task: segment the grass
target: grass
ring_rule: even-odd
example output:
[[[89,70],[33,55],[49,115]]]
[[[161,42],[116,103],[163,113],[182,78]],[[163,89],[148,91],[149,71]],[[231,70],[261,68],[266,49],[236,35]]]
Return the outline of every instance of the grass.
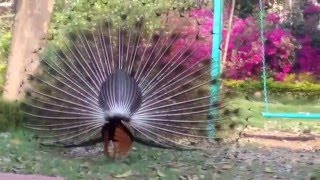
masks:
[[[237,123],[248,124],[249,126],[274,130],[291,131],[295,132],[300,131],[310,131],[314,133],[320,133],[320,120],[294,119],[265,119],[261,116],[261,112],[263,112],[264,103],[261,97],[249,97],[250,100],[248,100],[242,96],[238,95],[228,100],[227,105],[228,103],[232,109],[240,108],[240,112],[239,116],[235,117],[231,117],[231,122],[229,121],[226,123],[228,127],[223,129],[224,131],[228,130],[229,124],[233,122]],[[320,100],[316,99],[311,100],[311,99],[296,98],[289,96],[284,97],[271,97],[269,100],[269,106],[270,112],[295,112],[293,113],[301,112],[320,113]],[[0,131],[10,131],[15,129],[20,126],[23,118],[20,112],[17,111],[19,104],[15,103],[10,103],[0,99]]]
[[[244,98],[237,97],[232,99],[229,103],[232,107],[236,107],[240,108],[241,113],[239,118],[243,121],[244,119],[248,118],[248,122],[246,122],[249,126],[271,130],[276,130],[294,132],[302,132],[307,130],[316,133],[320,133],[320,120],[300,119],[280,119],[274,118],[270,119],[266,119],[261,116],[261,114],[264,110],[264,106],[263,99],[260,97],[257,98],[252,96],[253,97],[249,97],[250,101]],[[298,99],[288,96],[284,97],[271,97],[269,103],[269,112],[287,112],[296,113],[301,112],[320,113],[320,100],[316,100],[304,99],[302,98]]]
[[[135,145],[135,148],[129,157],[123,160],[118,160],[114,161],[108,160],[102,155],[83,158],[71,157],[65,158],[62,153],[69,150],[63,149],[54,149],[40,146],[31,140],[32,136],[30,133],[21,131],[16,131],[13,133],[4,133],[0,134],[0,172],[12,172],[26,174],[32,173],[53,176],[61,176],[70,179],[98,179],[128,177],[138,179],[142,179],[146,177],[151,177],[163,179],[176,179],[185,173],[180,171],[184,169],[185,172],[201,176],[206,177],[206,173],[201,170],[206,165],[200,157],[202,153],[193,153],[191,156],[191,152],[179,152],[171,150],[162,150],[151,148],[147,148],[143,146]]]
[[[231,169],[230,166],[239,167],[232,160],[228,160],[230,164],[225,165],[224,157],[219,155],[217,152],[224,152],[231,147],[222,147],[211,152],[202,152],[198,151],[190,152],[184,152],[151,148],[135,144],[134,149],[128,158],[121,160],[112,161],[107,159],[102,155],[81,156],[77,157],[65,156],[65,153],[70,153],[70,149],[49,148],[41,146],[35,142],[32,133],[20,129],[12,130],[19,126],[21,119],[20,114],[15,111],[17,104],[6,103],[2,101],[0,105],[0,110],[2,113],[0,117],[0,126],[11,129],[7,132],[0,133],[0,172],[11,172],[23,174],[39,174],[51,176],[61,176],[71,180],[76,179],[116,179],[120,178],[129,179],[182,179],[187,176],[195,176],[201,179],[210,179],[217,176],[223,179],[231,179],[236,176],[241,177],[242,170]],[[240,96],[239,96],[231,99],[229,103],[233,108],[240,107],[240,115],[237,120],[245,123],[245,119],[250,116],[247,123],[251,126],[273,130],[294,131],[303,131],[308,128],[311,132],[320,133],[320,121],[298,120],[276,120],[278,119],[267,120],[263,119],[260,114],[263,108],[263,103],[257,98],[252,98],[251,102]],[[318,102],[308,102],[308,100],[298,99],[294,99],[290,102],[277,97],[277,101],[272,100],[270,108],[280,111],[291,111],[289,112],[304,111],[317,112],[320,108]],[[256,164],[247,165],[251,173],[260,173],[263,168]],[[319,177],[319,172],[311,169],[307,171],[312,176]],[[250,151],[250,146],[244,146]]]
[[[262,174],[270,180],[277,172],[268,170],[268,173],[266,167],[274,167],[274,162],[266,159],[267,164],[259,163],[261,160],[250,163],[246,163],[246,159],[250,160],[250,155],[241,161],[232,159],[230,155],[232,147],[228,146],[222,147],[213,147],[214,150],[206,152],[197,151],[189,152],[185,152],[170,150],[166,150],[151,148],[135,144],[130,156],[122,160],[118,160],[112,161],[107,159],[102,155],[81,156],[77,157],[63,155],[71,150],[65,149],[42,147],[32,140],[32,133],[18,130],[11,133],[0,133],[0,172],[9,172],[23,174],[40,174],[50,176],[58,176],[63,177],[69,180],[84,179],[96,180],[97,179],[152,179],[166,179],[170,180],[185,179],[192,177],[199,179],[232,179],[235,177],[254,177]],[[297,176],[297,179],[301,179],[307,175],[311,177],[319,178],[319,172],[313,167],[303,165],[299,171],[305,173]],[[255,147],[251,147],[249,144],[241,147],[247,151],[260,151]],[[276,176],[280,177],[293,176],[288,173],[283,172],[284,174]]]

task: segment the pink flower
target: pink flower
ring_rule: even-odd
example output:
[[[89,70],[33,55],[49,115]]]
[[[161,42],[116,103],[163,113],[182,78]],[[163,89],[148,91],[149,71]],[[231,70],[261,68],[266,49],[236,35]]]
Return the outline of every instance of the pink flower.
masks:
[[[235,19],[235,21],[233,25],[233,30],[232,34],[235,35],[242,34],[245,30],[247,26],[247,25],[245,21],[241,19]]]
[[[254,78],[260,80],[262,64],[262,49],[260,37],[259,21],[252,17],[241,19],[234,16],[234,20],[229,45],[227,49],[227,55],[225,71],[227,78],[239,79]],[[267,27],[265,35],[267,42],[265,45],[265,53],[268,69],[276,80],[283,81],[288,73],[292,71],[293,64],[295,64],[295,60],[297,47],[295,43],[296,41],[292,34],[283,28],[276,26],[280,19],[279,15],[273,13],[267,14],[267,20],[272,24]],[[188,45],[193,42],[193,37],[197,35],[200,37],[195,44],[191,47],[191,51],[194,51],[189,62],[183,64],[189,66],[205,58],[210,58],[212,43],[212,28],[213,24],[212,20],[213,16],[211,11],[207,9],[196,9],[190,11],[190,19],[199,22],[199,25],[192,23],[183,28],[182,35],[173,45],[171,54],[172,56]],[[308,45],[299,51],[298,62],[302,69],[309,71],[314,71],[315,67],[319,67],[318,69],[320,73],[319,63],[316,65],[314,58],[320,59],[320,52],[310,46],[311,37],[307,36],[299,38],[300,43]],[[222,38],[223,36],[222,49],[224,46],[227,30],[223,29]]]
[[[213,14],[212,11],[211,11],[208,9],[194,9],[192,10],[191,10],[189,15],[191,16],[189,17],[202,18],[207,18],[211,19],[213,18]]]
[[[280,22],[280,18],[278,14],[274,13],[271,13],[267,15],[266,18],[267,21],[274,24],[278,24]]]
[[[304,10],[304,14],[308,14],[307,15],[320,13],[320,6],[316,5],[310,5],[312,6],[307,6]]]
[[[273,29],[267,32],[266,33],[266,38],[275,45],[276,45],[276,46],[281,44],[283,39],[282,38],[286,37],[288,35],[286,31],[285,30],[280,28],[275,28],[277,29]]]
[[[288,73],[291,71],[292,67],[288,65],[285,65],[283,68],[283,72],[287,74]]]
[[[276,73],[275,78],[276,80],[280,81],[284,81],[286,76],[287,75],[281,72],[280,73]]]

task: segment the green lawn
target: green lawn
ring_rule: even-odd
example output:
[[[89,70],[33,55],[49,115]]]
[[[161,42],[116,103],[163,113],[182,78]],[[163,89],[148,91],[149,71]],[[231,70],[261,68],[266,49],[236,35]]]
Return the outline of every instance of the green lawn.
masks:
[[[291,154],[286,151],[261,149],[248,145],[243,145],[237,148],[232,145],[218,146],[213,146],[212,149],[205,152],[198,151],[188,152],[184,152],[151,148],[135,144],[135,147],[130,156],[122,160],[111,161],[107,159],[102,155],[85,155],[81,157],[65,155],[71,151],[67,149],[54,149],[46,147],[42,147],[30,140],[31,136],[29,133],[25,134],[21,131],[16,131],[12,133],[0,133],[0,172],[7,172],[23,174],[39,174],[51,176],[61,176],[67,179],[88,179],[92,180],[99,179],[166,179],[170,180],[181,179],[185,179],[193,177],[199,179],[232,179],[235,177],[250,178],[259,177],[263,179],[268,179],[276,177],[303,179],[306,177],[320,177],[319,165],[315,164],[306,165],[309,162],[314,162],[314,158],[312,153],[307,153]],[[290,167],[294,170],[295,174],[285,169],[286,167]],[[299,162],[289,161],[297,158],[303,158]],[[287,163],[277,162],[277,159],[281,160],[286,159]],[[239,157],[234,157],[237,153]]]
[[[100,152],[100,155],[95,155],[69,156],[71,149],[61,149],[45,147],[41,147],[32,140],[30,133],[23,133],[23,131],[16,131],[12,133],[0,133],[0,172],[7,172],[23,174],[39,174],[51,176],[60,176],[70,180],[85,179],[95,180],[96,179],[118,179],[120,178],[138,180],[145,179],[165,179],[169,180],[184,179],[233,179],[233,177],[271,179],[275,177],[282,177],[288,179],[305,179],[305,177],[320,177],[317,161],[314,161],[313,153],[294,153],[286,151],[274,149],[270,150],[262,149],[247,144],[243,144],[238,147],[233,145],[215,146],[206,151],[201,151],[183,152],[172,150],[166,150],[151,148],[135,144],[134,149],[126,159],[113,161],[107,159]],[[313,162],[313,164],[307,165],[308,162]],[[293,161],[298,158],[302,160]],[[284,159],[288,163],[283,163]]]
[[[260,156],[271,157],[270,152],[261,152],[262,150],[246,145],[239,149],[245,156],[249,152],[254,152],[254,155],[249,154],[243,158],[248,159],[255,157],[256,159],[249,163],[247,161],[232,159],[234,151],[232,145],[227,145],[220,147],[214,147],[210,150],[205,152],[196,151],[190,152],[184,152],[151,148],[135,144],[134,149],[128,158],[114,161],[108,160],[100,153],[99,155],[69,156],[71,149],[63,149],[43,147],[36,143],[31,133],[20,130],[15,130],[10,133],[6,132],[0,133],[0,172],[8,172],[34,174],[40,174],[52,176],[60,176],[70,179],[117,179],[122,177],[128,179],[182,179],[187,176],[202,179],[229,179],[233,177],[258,177],[266,179],[275,177],[302,177],[317,175],[320,173],[316,170],[319,165],[314,164],[310,166],[301,165],[293,162],[292,166],[296,169],[298,176],[291,173],[277,168],[276,161],[266,159],[266,164],[260,164]],[[307,129],[314,133],[320,133],[320,121],[300,120],[279,120],[275,119],[269,120],[263,119],[260,114],[263,106],[262,102],[253,100],[249,101],[238,96],[227,103],[235,108],[240,107],[240,116],[236,117],[238,121],[244,122],[249,115],[248,125],[272,130],[297,131],[303,131]],[[272,103],[269,107],[276,110],[292,112],[301,111],[317,112],[320,108],[317,102],[309,102],[301,100],[288,105],[283,99],[281,102]],[[281,151],[277,154],[290,155],[290,153]],[[7,113],[4,117],[16,117]],[[295,158],[287,157],[289,160]],[[279,166],[284,165],[279,162]],[[308,157],[307,153],[304,157]]]
[[[242,120],[248,118],[248,125],[253,127],[257,127],[272,130],[276,130],[296,132],[308,131],[308,130],[314,133],[320,133],[320,120],[300,119],[276,119],[272,118],[268,119],[262,117],[261,113],[264,109],[264,104],[261,98],[257,98],[249,97],[250,100],[240,97],[236,97],[231,100],[228,104],[235,108],[241,108],[239,120],[240,119]],[[270,98],[269,105],[269,112],[283,112],[294,113],[303,112],[316,113],[320,113],[320,100],[297,99],[285,97],[274,97]]]
[[[144,179],[147,177],[151,177],[163,179],[175,179],[185,174],[189,174],[198,175],[203,178],[210,177],[213,172],[207,172],[201,169],[210,168],[208,164],[204,160],[204,153],[200,152],[183,152],[171,150],[166,150],[151,148],[135,144],[133,151],[127,159],[113,161],[105,158],[103,154],[96,156],[92,155],[89,157],[85,155],[82,157],[68,155],[67,159],[64,155],[65,152],[70,152],[70,149],[65,149],[42,147],[31,140],[31,134],[20,131],[16,131],[13,133],[4,133],[0,134],[0,172],[12,172],[26,174],[32,173],[53,176],[61,176],[70,179],[98,179],[128,177],[135,179]]]

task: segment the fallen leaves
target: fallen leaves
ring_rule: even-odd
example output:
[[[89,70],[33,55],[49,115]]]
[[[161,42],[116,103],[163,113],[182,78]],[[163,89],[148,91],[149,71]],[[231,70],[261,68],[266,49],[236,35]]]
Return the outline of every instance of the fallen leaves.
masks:
[[[166,177],[166,175],[158,169],[157,170],[157,175],[160,177]]]
[[[130,171],[127,171],[121,174],[113,175],[112,176],[112,177],[117,178],[124,178],[128,177],[132,175],[132,170],[128,170]]]
[[[10,143],[14,145],[21,145],[22,141],[19,139],[15,138],[15,139],[10,140]]]
[[[79,155],[85,156],[80,158],[77,156],[65,156],[56,149],[46,148],[39,148],[35,145],[28,142],[21,137],[12,136],[7,139],[0,137],[0,171],[6,172],[29,173],[33,173],[57,176],[62,176],[68,179],[107,179],[138,179],[173,179],[200,180],[206,177],[217,179],[229,179],[233,177],[257,177],[257,175],[263,179],[279,177],[287,179],[306,177],[308,172],[315,168],[319,167],[320,161],[315,153],[305,152],[296,153],[281,149],[275,148],[272,149],[260,148],[246,144],[232,148],[230,145],[225,145],[218,150],[214,145],[210,151],[179,152],[170,150],[162,150],[137,146],[128,159],[116,161],[107,161],[103,156],[83,155],[81,150]],[[21,145],[17,146],[9,142],[16,142],[15,138],[21,140]],[[85,154],[92,153],[87,147]],[[10,143],[12,146],[5,146]],[[233,155],[237,152],[237,156]]]
[[[224,170],[228,170],[232,168],[233,166],[229,164],[226,164],[222,165],[221,169]]]
[[[271,168],[267,167],[265,167],[264,170],[264,172],[269,173],[274,173],[274,172]]]

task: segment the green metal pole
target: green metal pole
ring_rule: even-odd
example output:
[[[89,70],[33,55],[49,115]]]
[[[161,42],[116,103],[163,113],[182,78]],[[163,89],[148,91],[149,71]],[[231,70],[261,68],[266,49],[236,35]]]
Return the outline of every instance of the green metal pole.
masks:
[[[221,54],[220,47],[222,38],[223,16],[223,0],[212,0],[213,6],[214,17],[213,18],[213,31],[212,44],[213,42],[212,49],[212,53],[211,74],[211,78],[212,80],[217,79],[220,77],[221,69]],[[212,139],[215,135],[215,126],[214,122],[218,115],[218,110],[216,109],[211,109],[210,114],[211,122],[210,120],[209,129],[209,138]],[[210,103],[213,104],[218,101],[219,101],[220,97],[220,83],[219,80],[216,84],[212,85],[211,86],[211,96]]]

